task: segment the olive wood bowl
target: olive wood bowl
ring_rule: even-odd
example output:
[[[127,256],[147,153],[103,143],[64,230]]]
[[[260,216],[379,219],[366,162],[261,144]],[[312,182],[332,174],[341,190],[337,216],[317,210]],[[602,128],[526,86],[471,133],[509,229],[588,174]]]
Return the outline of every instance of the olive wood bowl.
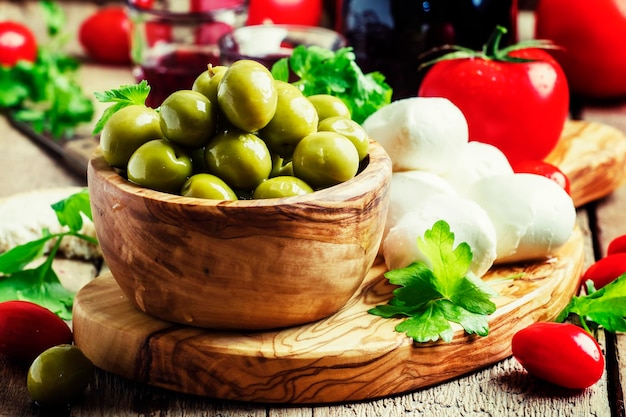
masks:
[[[139,187],[126,180],[107,164],[98,148],[91,157],[88,167],[88,185],[95,228],[104,259],[125,296],[142,311],[155,318],[200,327],[218,329],[257,330],[295,326],[327,317],[338,311],[356,291],[375,260],[382,236],[388,206],[391,165],[389,157],[379,144],[371,140],[369,158],[363,170],[351,180],[304,196],[259,200],[220,201],[183,197]]]

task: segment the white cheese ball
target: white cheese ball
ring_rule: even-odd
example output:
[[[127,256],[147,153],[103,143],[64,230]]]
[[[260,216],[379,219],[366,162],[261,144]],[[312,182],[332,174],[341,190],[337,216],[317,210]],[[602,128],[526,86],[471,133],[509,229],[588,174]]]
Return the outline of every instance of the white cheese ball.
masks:
[[[469,189],[473,183],[486,177],[498,175],[512,174],[513,170],[505,154],[497,147],[486,143],[475,141],[470,141],[463,147],[463,151],[452,168],[442,174],[442,178],[444,179],[462,195],[466,195]]]
[[[438,175],[425,171],[403,171],[394,173],[392,175],[390,187],[390,202],[385,227],[384,237],[388,233],[389,229],[394,226],[401,217],[407,212],[414,209],[420,205],[425,201],[437,195],[448,195],[453,196],[457,194],[452,186]]]
[[[496,257],[496,231],[487,214],[480,206],[471,200],[459,196],[439,195],[424,201],[412,210],[404,214],[400,220],[389,231],[383,242],[383,255],[388,269],[404,268],[414,262],[419,261],[424,262],[430,266],[429,260],[422,254],[417,245],[417,239],[424,236],[426,230],[431,229],[437,221],[444,220],[449,224],[451,232],[455,234],[454,247],[458,246],[461,242],[466,242],[471,248],[473,255],[470,269],[476,276],[481,277],[488,271]]]
[[[416,170],[424,170],[439,174],[447,171],[461,153],[463,145],[468,143],[468,126],[466,118],[459,108],[446,98],[439,98],[413,97],[395,101],[383,107],[371,115],[363,122],[363,126],[369,136],[378,142],[388,153],[392,162],[393,171]]]
[[[497,236],[497,263],[516,262],[544,258],[561,246],[569,239],[573,232],[576,220],[576,211],[573,201],[564,189],[553,181],[543,176],[524,173],[516,173],[507,175],[488,177],[475,183],[469,192],[469,196],[486,210],[495,227]]]

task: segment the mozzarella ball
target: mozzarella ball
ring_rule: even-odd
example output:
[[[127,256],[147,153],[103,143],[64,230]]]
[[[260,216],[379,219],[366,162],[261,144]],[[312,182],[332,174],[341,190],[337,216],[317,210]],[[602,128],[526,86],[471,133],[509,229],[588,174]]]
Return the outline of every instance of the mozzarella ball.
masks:
[[[525,173],[517,173],[490,177],[477,181],[467,195],[484,208],[495,226],[497,237],[497,263],[515,262],[539,259],[548,256],[567,241],[573,233],[576,220],[576,210],[571,198],[564,189],[553,181],[543,176]]]
[[[486,143],[475,141],[470,141],[463,147],[463,151],[452,168],[440,176],[444,179],[462,195],[466,195],[470,187],[473,183],[486,177],[498,175],[512,174],[513,170],[505,154],[497,147]]]
[[[394,226],[401,217],[407,212],[417,207],[427,200],[437,195],[448,195],[452,196],[457,194],[453,187],[443,179],[437,175],[426,171],[403,171],[394,173],[392,175],[390,187],[390,200],[385,227],[384,237],[388,233],[389,229]]]
[[[438,195],[424,201],[412,210],[404,214],[396,224],[389,231],[383,242],[383,255],[388,269],[403,268],[418,260],[430,266],[430,262],[426,256],[422,254],[417,245],[417,239],[424,236],[426,230],[431,229],[437,221],[442,220],[447,222],[455,236],[454,241],[454,248],[464,241],[470,246],[473,255],[470,269],[476,276],[481,277],[488,271],[496,257],[496,231],[485,211],[476,203],[468,199],[455,195]]]
[[[447,171],[461,153],[463,145],[468,143],[468,126],[467,121],[460,109],[447,99],[441,98],[412,97],[395,101],[383,107],[371,115],[363,122],[363,126],[369,136],[378,142],[388,153],[392,162],[393,171],[416,170],[424,170],[439,174]]]

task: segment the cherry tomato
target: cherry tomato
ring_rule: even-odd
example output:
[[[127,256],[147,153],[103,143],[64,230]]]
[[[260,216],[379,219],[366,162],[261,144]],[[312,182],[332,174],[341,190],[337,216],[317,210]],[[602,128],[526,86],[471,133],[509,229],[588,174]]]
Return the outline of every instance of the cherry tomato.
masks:
[[[441,60],[432,65],[424,77],[418,92],[418,96],[447,98],[460,108],[468,122],[470,139],[492,144],[500,149],[507,157],[512,165],[528,159],[542,160],[552,151],[559,139],[569,111],[569,92],[566,78],[560,66],[546,51],[534,48],[526,48],[521,44],[507,54],[497,47],[497,39],[493,38],[485,48],[489,55],[479,55],[469,58]],[[531,61],[512,62],[511,58],[523,58]]]
[[[61,344],[73,342],[73,335],[68,325],[51,311],[37,304],[25,301],[7,301],[0,303],[0,353],[12,358],[28,363],[48,348]]]
[[[295,24],[313,26],[317,26],[320,22],[322,11],[322,4],[321,0],[249,0],[248,16],[246,24],[251,25],[268,23],[281,24]]]
[[[594,284],[595,289],[599,289],[613,281],[626,272],[626,253],[621,252],[608,255],[598,260],[587,269],[581,278],[581,284],[584,284],[588,280],[592,280]]]
[[[518,163],[513,166],[514,171],[518,173],[530,173],[540,175],[548,178],[554,181],[564,189],[570,195],[570,182],[568,177],[556,166],[547,162],[538,160],[526,160]]]
[[[100,9],[83,21],[79,29],[79,40],[85,51],[90,57],[96,61],[104,64],[123,65],[130,63],[130,22],[123,6],[108,6]]]
[[[609,255],[617,253],[626,253],[626,234],[617,237],[612,240],[609,244],[607,248],[607,255]]]
[[[135,7],[141,9],[151,9],[154,3],[154,0],[131,0],[130,3],[131,4]]]
[[[596,383],[603,376],[605,360],[600,347],[595,339],[588,333],[580,327],[567,323],[537,322],[517,332],[512,339],[512,354],[527,371],[531,375],[563,387],[573,389],[584,389]]]
[[[21,60],[33,62],[37,59],[37,42],[35,36],[29,28],[20,23],[9,21],[0,22],[0,65],[11,67]]]
[[[553,56],[559,61],[567,76],[571,91],[584,96],[598,98],[618,97],[626,95],[626,54],[617,52],[623,50],[623,41],[626,37],[626,17],[623,0],[602,0],[591,3],[585,0],[540,0],[537,5],[535,13],[536,19],[536,38],[551,40],[562,49],[552,51]]]

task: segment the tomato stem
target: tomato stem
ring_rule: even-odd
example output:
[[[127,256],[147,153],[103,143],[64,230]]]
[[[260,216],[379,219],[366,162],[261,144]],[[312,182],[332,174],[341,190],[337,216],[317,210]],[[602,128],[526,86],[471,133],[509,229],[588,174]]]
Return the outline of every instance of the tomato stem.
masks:
[[[529,48],[552,49],[560,49],[550,41],[533,39],[520,42],[501,49],[501,43],[503,36],[509,32],[505,27],[498,25],[492,33],[487,41],[483,46],[482,50],[478,51],[456,45],[446,45],[435,48],[422,55],[422,57],[427,56],[444,51],[451,51],[441,56],[423,63],[420,65],[420,69],[434,64],[441,61],[460,59],[477,58],[502,62],[523,63],[532,62],[537,60],[511,56],[510,53],[514,51]]]

